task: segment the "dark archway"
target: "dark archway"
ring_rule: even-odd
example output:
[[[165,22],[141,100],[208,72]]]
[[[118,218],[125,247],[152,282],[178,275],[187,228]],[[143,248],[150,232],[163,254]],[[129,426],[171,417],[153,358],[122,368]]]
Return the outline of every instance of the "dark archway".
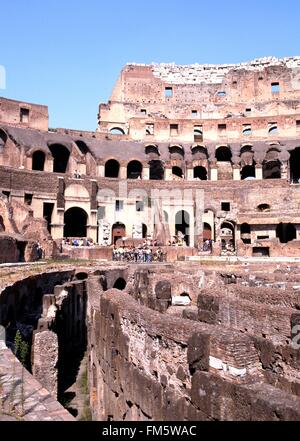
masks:
[[[253,165],[246,165],[248,166],[244,166],[241,171],[241,180],[243,180],[251,178],[255,178],[256,176],[255,170],[255,166]]]
[[[64,215],[64,237],[87,237],[87,222],[88,216],[86,212],[81,208],[78,207],[74,207],[67,210]]]
[[[85,142],[81,140],[77,140],[79,141],[75,141],[75,143],[81,152],[82,154],[86,154],[90,151],[89,150]]]
[[[142,170],[143,168],[141,162],[140,162],[136,160],[132,160],[134,161],[130,161],[127,166],[127,179],[141,179],[142,177]]]
[[[215,155],[218,162],[231,162],[232,156],[232,154],[230,148],[226,146],[221,146],[216,150],[216,154]]]
[[[75,279],[78,280],[82,280],[80,281],[87,279],[88,277],[88,273],[84,272],[78,272],[77,274],[76,272]]]
[[[277,227],[276,230],[276,237],[279,238],[280,242],[283,243],[287,243],[296,239],[297,237],[297,233],[296,229],[294,225],[289,223],[289,224],[280,223]]]
[[[119,174],[119,171],[120,167],[119,162],[113,159],[109,159],[105,164],[105,177],[112,178],[118,178]]]
[[[222,250],[225,251],[235,251],[235,226],[233,223],[229,222],[223,222],[221,225],[221,230],[220,235],[222,246]]]
[[[118,239],[121,239],[126,236],[126,228],[124,224],[119,222],[116,222],[112,227],[112,243],[115,244]]]
[[[196,166],[193,171],[194,173],[194,179],[207,180],[207,171],[205,167],[200,166]]]
[[[263,168],[263,179],[280,179],[281,177],[281,164],[279,160],[273,160],[265,162],[264,161]]]
[[[300,147],[297,148],[291,152],[290,157],[290,176],[291,182],[296,183],[300,183]]]
[[[175,231],[177,236],[179,232],[180,234],[181,232],[187,245],[189,245],[190,241],[189,231],[190,223],[190,218],[189,213],[183,210],[178,212],[177,213],[175,219]]]
[[[183,170],[179,167],[175,166],[173,167],[172,168],[172,174],[178,177],[183,178]]]
[[[149,176],[150,180],[163,180],[164,178],[164,165],[162,161],[160,160],[151,160],[150,162],[149,160],[150,170]]]
[[[123,129],[118,127],[115,127],[110,129],[110,133],[113,135],[125,135],[125,133]]]
[[[44,169],[45,161],[46,157],[44,152],[37,150],[39,151],[35,151],[32,156],[32,170],[43,171],[44,171]]]
[[[113,288],[117,289],[122,291],[123,290],[126,288],[126,282],[123,277],[122,279],[121,277],[117,279],[114,284]]]
[[[145,238],[147,237],[147,224],[146,226],[143,222],[142,227],[142,237]]]
[[[65,173],[67,169],[70,153],[68,149],[63,145],[59,144],[54,144],[49,146],[49,148],[52,154],[53,158],[53,172],[61,173]]]
[[[212,239],[212,230],[211,226],[207,223],[204,223],[203,226],[203,241],[210,240]]]
[[[249,224],[245,223],[243,223],[240,228],[241,240],[242,240],[244,244],[251,244],[251,227]]]

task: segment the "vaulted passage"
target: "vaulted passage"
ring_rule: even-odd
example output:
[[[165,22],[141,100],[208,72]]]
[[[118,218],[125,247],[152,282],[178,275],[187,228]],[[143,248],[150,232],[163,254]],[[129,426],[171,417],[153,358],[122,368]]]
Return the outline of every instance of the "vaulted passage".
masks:
[[[44,171],[45,157],[45,153],[41,151],[35,151],[32,156],[32,170],[43,171]]]
[[[112,243],[115,244],[118,239],[121,239],[126,236],[126,229],[125,225],[119,222],[118,222],[114,224],[112,228]]]
[[[67,170],[68,163],[70,154],[69,150],[64,146],[59,144],[54,144],[50,146],[49,147],[53,157],[53,172],[61,173],[65,173]]]
[[[64,227],[64,237],[87,237],[87,221],[88,217],[86,212],[82,209],[78,207],[74,207],[69,209],[65,212],[64,219],[65,226]]]
[[[119,171],[120,167],[119,162],[113,159],[109,160],[105,163],[105,177],[112,178],[118,178],[119,174]]]
[[[115,283],[114,282],[113,288],[120,290],[124,290],[126,286],[126,281],[122,278],[118,278]]]
[[[142,177],[142,165],[139,161],[133,160],[128,163],[127,170],[127,179],[141,179]]]

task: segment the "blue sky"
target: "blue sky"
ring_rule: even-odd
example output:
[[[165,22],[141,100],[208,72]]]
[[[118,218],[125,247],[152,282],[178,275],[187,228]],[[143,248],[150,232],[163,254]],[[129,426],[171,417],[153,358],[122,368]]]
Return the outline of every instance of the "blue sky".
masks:
[[[96,128],[98,103],[107,101],[121,69],[128,62],[150,63],[155,62],[175,62],[179,64],[240,62],[263,56],[273,55],[278,57],[300,55],[300,3],[296,0],[232,0],[222,1],[180,0],[122,1],[80,0],[15,0],[1,2],[0,65],[5,66],[7,79],[6,90],[0,90],[0,95],[21,100],[47,104],[49,108],[51,127],[64,127],[91,130]]]

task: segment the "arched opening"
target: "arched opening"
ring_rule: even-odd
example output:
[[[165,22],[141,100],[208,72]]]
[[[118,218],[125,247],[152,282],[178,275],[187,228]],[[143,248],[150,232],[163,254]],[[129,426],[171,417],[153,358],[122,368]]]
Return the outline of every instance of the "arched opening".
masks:
[[[194,173],[194,179],[205,180],[207,180],[207,171],[205,167],[200,166],[196,166],[193,171]]]
[[[196,160],[207,160],[208,158],[208,153],[206,148],[200,145],[195,145],[192,147],[192,151],[193,159]]]
[[[300,183],[300,147],[297,148],[291,152],[290,157],[290,176],[291,182],[296,183]]]
[[[189,246],[190,240],[189,232],[190,218],[189,213],[184,210],[177,212],[176,216],[175,217],[175,232],[179,239],[183,241]]]
[[[80,273],[76,273],[75,278],[77,280],[81,280],[81,281],[86,279],[88,278],[88,274],[85,272],[78,272]]]
[[[105,177],[112,178],[118,178],[119,174],[119,171],[120,167],[119,162],[113,159],[109,159],[105,164]]]
[[[265,161],[263,164],[263,179],[281,179],[281,164],[279,160],[272,160],[270,161]]]
[[[220,235],[222,246],[222,252],[226,254],[226,253],[230,253],[235,251],[235,228],[233,223],[229,222],[223,222],[221,225],[221,230]]]
[[[203,225],[203,241],[211,240],[212,238],[212,230],[211,226],[207,223],[205,222]]]
[[[150,162],[149,160],[150,170],[149,176],[150,180],[163,180],[164,178],[164,165],[162,161],[160,160],[151,160]]]
[[[251,227],[249,224],[245,223],[243,223],[240,228],[241,240],[242,240],[244,244],[251,244]]]
[[[142,177],[142,167],[143,169],[141,162],[140,162],[136,160],[132,160],[134,161],[130,161],[127,166],[127,179],[141,179]]]
[[[231,162],[232,156],[232,154],[230,148],[226,146],[221,146],[216,150],[216,154],[215,155],[218,162]]]
[[[159,152],[158,147],[155,145],[147,145],[145,148],[145,152],[148,156],[150,160],[154,159],[158,159],[160,155]]]
[[[294,225],[290,223],[288,224],[281,223],[277,226],[276,231],[276,237],[279,238],[280,242],[283,243],[287,243],[296,239],[297,237],[297,233],[296,229]]]
[[[121,277],[117,279],[114,284],[113,288],[116,289],[121,290],[121,291],[125,289],[126,287],[126,282],[123,277],[122,279]]]
[[[75,141],[75,143],[81,152],[82,154],[86,154],[90,151],[89,150],[85,142],[81,140],[77,140],[79,141]]]
[[[68,149],[64,146],[59,144],[54,144],[49,146],[49,148],[52,154],[53,158],[53,172],[60,173],[65,173],[67,169],[70,153]]]
[[[123,129],[118,127],[115,127],[110,129],[110,133],[113,135],[125,135],[125,133]]]
[[[81,208],[77,207],[74,207],[67,210],[64,215],[64,237],[87,237],[87,222],[88,216],[86,212]]]
[[[147,237],[147,224],[146,226],[143,222],[142,225],[142,237],[145,238]]]
[[[116,222],[112,227],[112,243],[115,244],[117,240],[121,239],[126,236],[126,228],[124,224],[119,222]]]
[[[194,131],[194,142],[202,142],[203,140],[203,133],[201,129],[197,128],[195,128]]]
[[[269,135],[277,135],[278,133],[278,126],[276,125],[272,125],[269,129],[268,131]]]
[[[182,160],[184,157],[184,152],[183,148],[179,145],[174,145],[169,147],[170,156],[171,160]]]
[[[247,165],[243,167],[241,171],[241,180],[244,180],[254,178],[256,177],[255,170],[255,166],[253,165]]]
[[[257,210],[261,212],[265,212],[270,211],[271,207],[269,204],[261,204],[257,206]]]
[[[176,166],[175,166],[173,167],[172,168],[172,174],[177,177],[182,178],[183,178],[183,171],[180,167]]]
[[[5,227],[3,218],[0,214],[0,232],[4,232],[5,231]]]
[[[2,130],[0,128],[0,150],[4,147],[7,141],[7,137],[6,133]]]
[[[44,171],[45,159],[46,157],[44,152],[40,151],[35,151],[32,156],[32,170],[43,171]]]

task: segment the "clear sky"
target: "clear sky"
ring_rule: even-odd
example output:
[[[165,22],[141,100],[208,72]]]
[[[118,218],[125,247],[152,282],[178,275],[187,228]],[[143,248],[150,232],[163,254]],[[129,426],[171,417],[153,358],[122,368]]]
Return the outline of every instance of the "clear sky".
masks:
[[[1,96],[49,105],[50,127],[62,127],[95,130],[97,121],[98,104],[108,100],[114,84],[123,66],[128,62],[148,63],[155,62],[175,62],[179,64],[202,63],[231,63],[251,60],[258,57],[274,55],[278,57],[300,55],[300,0],[212,0],[208,1],[196,0],[97,0],[2,0],[1,9],[0,65],[6,68],[6,90],[0,90]]]

